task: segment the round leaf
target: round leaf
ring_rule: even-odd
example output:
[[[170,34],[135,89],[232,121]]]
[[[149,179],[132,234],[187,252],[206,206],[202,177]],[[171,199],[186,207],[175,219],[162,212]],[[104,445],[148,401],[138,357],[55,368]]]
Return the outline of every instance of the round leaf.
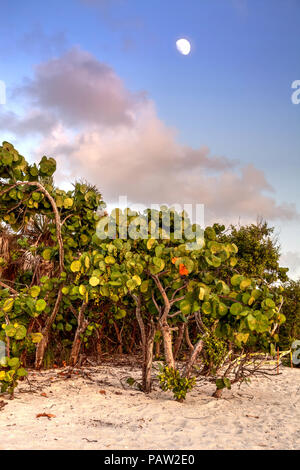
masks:
[[[35,307],[37,311],[37,312],[41,312],[44,311],[47,305],[44,299],[40,299],[38,300],[37,301]]]

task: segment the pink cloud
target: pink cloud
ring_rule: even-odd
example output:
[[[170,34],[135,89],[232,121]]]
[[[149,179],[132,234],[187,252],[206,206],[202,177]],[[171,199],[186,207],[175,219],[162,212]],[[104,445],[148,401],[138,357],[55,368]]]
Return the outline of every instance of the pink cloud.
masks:
[[[148,204],[155,203],[203,203],[210,218],[231,221],[240,216],[248,220],[256,220],[257,214],[271,220],[277,219],[288,220],[298,217],[295,205],[277,204],[273,195],[274,191],[263,172],[252,165],[243,166],[238,162],[225,157],[213,156],[206,146],[196,149],[178,143],[176,130],[169,127],[159,119],[154,103],[143,93],[133,93],[127,89],[121,79],[111,67],[98,61],[94,56],[76,47],[60,57],[38,65],[34,77],[26,82],[18,91],[28,102],[29,110],[33,107],[40,112],[49,128],[42,133],[37,155],[46,154],[59,158],[62,177],[72,180],[84,177],[99,187],[106,200],[116,200],[119,195],[127,195],[129,201]],[[30,126],[27,115],[17,120],[19,126]],[[32,132],[37,125],[33,118]],[[53,115],[56,121],[53,126]]]

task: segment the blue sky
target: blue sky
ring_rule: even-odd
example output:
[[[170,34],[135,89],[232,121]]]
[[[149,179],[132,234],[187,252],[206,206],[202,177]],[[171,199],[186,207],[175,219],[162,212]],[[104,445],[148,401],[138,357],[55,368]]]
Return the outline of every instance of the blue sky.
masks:
[[[0,34],[0,79],[6,82],[8,92],[7,103],[0,111],[0,122],[4,139],[11,136],[19,148],[29,150],[35,146],[45,147],[62,152],[61,147],[49,140],[49,132],[36,137],[29,127],[26,135],[17,133],[16,127],[5,125],[6,112],[14,111],[22,120],[29,111],[38,107],[45,114],[43,96],[34,102],[33,94],[45,86],[45,75],[37,80],[37,66],[48,63],[46,70],[51,71],[51,59],[65,57],[84,68],[83,53],[89,53],[97,63],[106,64],[120,81],[112,94],[120,91],[122,104],[128,97],[130,109],[141,108],[144,98],[147,108],[147,132],[143,130],[143,140],[151,127],[162,143],[154,153],[173,145],[168,137],[168,145],[162,134],[174,129],[178,153],[184,155],[185,147],[190,149],[209,148],[211,156],[221,157],[238,162],[235,171],[240,171],[250,163],[260,172],[275,191],[268,193],[267,184],[256,187],[262,198],[249,200],[258,213],[267,216],[279,232],[286,260],[291,266],[300,262],[299,234],[300,190],[299,180],[300,172],[300,106],[291,103],[291,83],[300,77],[300,2],[296,0],[153,0],[71,0],[44,2],[33,0],[13,2],[2,0]],[[69,134],[68,145],[75,139],[83,140],[83,135],[99,132],[105,142],[105,151],[113,163],[118,165],[117,156],[113,162],[109,149],[109,132],[128,143],[128,135],[114,122],[102,124],[89,121],[90,128],[78,122],[65,123],[66,111],[53,102],[53,112],[61,128]],[[189,56],[180,56],[174,44],[180,36],[191,40],[192,50]],[[273,216],[275,211],[285,203],[293,205],[294,214]],[[265,211],[263,195],[267,193],[274,201],[273,208]],[[78,158],[70,152],[66,158],[71,167],[76,160],[76,168],[81,171]],[[75,47],[82,52],[80,59],[66,55]],[[222,184],[221,166],[214,161],[213,166]],[[245,215],[237,212],[248,205],[246,201],[232,213],[232,217]],[[203,203],[209,204],[213,196],[206,190]],[[132,200],[144,196],[141,192],[129,194]],[[219,197],[231,201],[228,188],[225,196],[221,191]],[[241,189],[237,188],[234,197],[239,198]],[[30,97],[25,83],[31,83]],[[104,198],[113,197],[107,189]],[[84,71],[82,96],[87,92],[84,86]],[[131,94],[145,97],[132,99]],[[147,156],[148,160],[154,159],[153,153]],[[150,102],[156,111],[149,111]],[[119,182],[112,177],[110,184]],[[240,188],[246,183],[241,179]],[[106,106],[114,106],[108,100]],[[225,164],[224,171],[229,171]]]

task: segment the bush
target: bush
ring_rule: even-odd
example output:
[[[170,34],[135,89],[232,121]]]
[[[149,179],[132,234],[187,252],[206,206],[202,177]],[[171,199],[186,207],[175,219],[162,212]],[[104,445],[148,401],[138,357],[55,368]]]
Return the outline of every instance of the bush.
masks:
[[[187,392],[191,390],[194,386],[196,382],[195,377],[189,378],[181,376],[178,369],[169,368],[170,367],[166,366],[162,370],[158,377],[160,382],[160,386],[164,392],[168,390],[172,391],[176,400],[181,402],[181,401],[185,400]]]

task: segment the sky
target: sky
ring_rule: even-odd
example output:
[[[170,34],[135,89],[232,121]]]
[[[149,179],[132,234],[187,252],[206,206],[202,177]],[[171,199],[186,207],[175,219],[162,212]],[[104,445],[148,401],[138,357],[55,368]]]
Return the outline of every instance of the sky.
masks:
[[[205,204],[205,222],[244,223],[255,221],[258,216],[266,218],[278,234],[282,249],[282,264],[290,267],[292,278],[300,277],[300,184],[300,104],[292,103],[292,83],[300,78],[300,0],[71,0],[44,2],[36,0],[1,1],[0,48],[0,80],[6,84],[6,104],[0,104],[0,141],[9,140],[31,161],[39,160],[44,154],[56,158],[58,163],[57,184],[68,187],[75,179],[84,178],[98,186],[110,208],[117,203],[119,196],[127,196],[129,203],[152,204]],[[176,40],[183,37],[191,42],[191,53],[187,56],[181,55],[176,48]]]

